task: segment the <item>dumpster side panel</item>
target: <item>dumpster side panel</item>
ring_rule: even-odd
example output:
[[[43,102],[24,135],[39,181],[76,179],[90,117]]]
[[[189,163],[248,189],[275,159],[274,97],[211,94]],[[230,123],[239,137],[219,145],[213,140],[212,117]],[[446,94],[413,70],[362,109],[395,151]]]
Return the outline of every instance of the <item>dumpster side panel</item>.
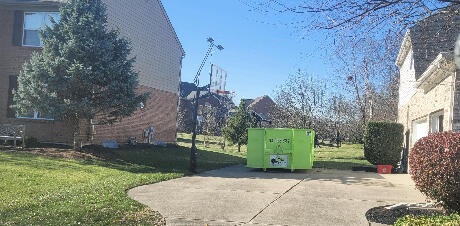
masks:
[[[293,154],[293,169],[312,169],[314,157],[313,149],[314,135],[314,131],[310,130],[298,129],[294,129]]]
[[[266,128],[265,139],[264,164],[264,168],[291,168],[292,158],[292,129],[276,128]]]
[[[264,152],[264,140],[265,130],[260,128],[251,128],[249,129],[248,130],[248,135],[247,156],[247,167],[252,168],[263,168]]]

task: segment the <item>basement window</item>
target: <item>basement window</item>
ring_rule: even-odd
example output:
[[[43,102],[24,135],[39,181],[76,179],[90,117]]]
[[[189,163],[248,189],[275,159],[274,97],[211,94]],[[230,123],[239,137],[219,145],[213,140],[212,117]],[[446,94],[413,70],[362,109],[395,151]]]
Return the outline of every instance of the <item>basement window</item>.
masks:
[[[23,46],[37,47],[41,47],[42,45],[39,35],[39,30],[44,29],[45,25],[50,26],[52,25],[50,20],[51,16],[57,23],[60,18],[58,12],[25,12],[24,15],[23,39],[22,42]]]

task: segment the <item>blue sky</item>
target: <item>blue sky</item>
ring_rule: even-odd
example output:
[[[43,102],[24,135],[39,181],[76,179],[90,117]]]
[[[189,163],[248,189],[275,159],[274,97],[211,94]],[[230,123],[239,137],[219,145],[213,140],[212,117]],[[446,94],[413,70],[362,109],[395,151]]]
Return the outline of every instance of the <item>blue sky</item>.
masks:
[[[201,85],[209,82],[210,63],[213,63],[220,66],[228,72],[227,83],[227,90],[237,92],[234,100],[238,105],[240,98],[254,98],[264,95],[272,95],[275,88],[299,69],[315,77],[326,79],[334,77],[329,66],[330,62],[327,56],[328,52],[325,48],[323,37],[319,34],[310,35],[305,39],[300,39],[301,33],[290,27],[278,24],[290,21],[288,15],[262,15],[256,12],[251,12],[247,6],[238,0],[195,0],[191,1],[183,0],[162,0],[163,4],[185,50],[186,56],[183,61],[182,76],[182,81],[192,82],[207,49],[206,37],[213,37],[217,44],[223,45],[225,49],[221,52],[215,52],[206,65],[200,77]]]

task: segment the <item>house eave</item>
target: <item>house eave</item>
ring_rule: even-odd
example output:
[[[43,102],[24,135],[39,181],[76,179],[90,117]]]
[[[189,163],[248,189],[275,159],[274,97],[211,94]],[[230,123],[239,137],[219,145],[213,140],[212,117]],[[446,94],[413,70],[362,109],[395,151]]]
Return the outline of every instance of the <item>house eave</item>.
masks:
[[[58,6],[63,3],[67,2],[67,0],[33,0],[29,1],[11,0],[0,0],[0,5],[11,6]]]
[[[395,63],[398,67],[401,67],[403,64],[405,59],[411,48],[411,41],[410,34],[410,30],[407,30],[404,37]]]
[[[423,89],[427,91],[431,89],[437,85],[446,78],[449,74],[455,70],[455,65],[454,61],[453,54],[445,52],[438,53],[438,55],[428,67],[418,80],[415,87]]]

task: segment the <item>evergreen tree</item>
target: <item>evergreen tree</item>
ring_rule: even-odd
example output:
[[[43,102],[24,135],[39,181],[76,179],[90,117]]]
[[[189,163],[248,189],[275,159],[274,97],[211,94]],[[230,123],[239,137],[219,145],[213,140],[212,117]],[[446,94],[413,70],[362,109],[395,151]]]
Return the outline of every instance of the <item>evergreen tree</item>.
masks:
[[[127,39],[119,37],[119,32],[108,28],[106,10],[105,5],[99,0],[70,0],[60,8],[60,18],[59,23],[50,18],[52,25],[40,31],[40,35],[43,48],[41,52],[34,53],[30,61],[25,63],[18,79],[18,87],[14,94],[14,108],[19,115],[35,111],[48,115],[58,120],[68,120],[74,123],[74,143],[79,130],[79,125],[82,119],[92,124],[110,124],[132,114],[148,97],[148,93],[137,95],[135,91],[138,84],[138,74],[133,67],[135,59],[130,56],[131,46]]]
[[[245,101],[241,100],[240,104],[236,113],[228,119],[226,127],[222,131],[225,138],[234,144],[238,144],[238,152],[240,152],[241,145],[247,144],[248,138],[248,134],[247,129],[253,126],[254,121],[251,115],[247,109]]]

